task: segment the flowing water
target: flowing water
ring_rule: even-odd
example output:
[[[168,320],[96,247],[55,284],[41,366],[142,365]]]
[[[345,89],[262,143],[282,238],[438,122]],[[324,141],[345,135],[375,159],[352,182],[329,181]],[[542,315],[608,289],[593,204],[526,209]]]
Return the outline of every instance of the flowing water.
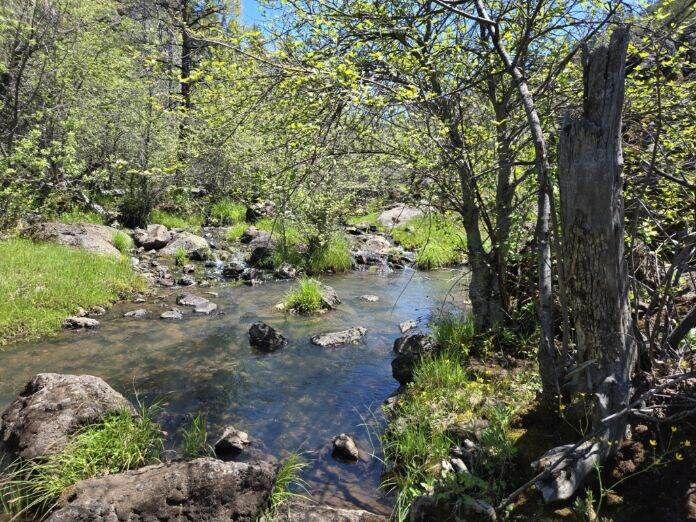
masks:
[[[454,303],[460,306],[464,302],[462,271],[444,270],[425,273],[409,270],[384,275],[366,271],[320,278],[335,288],[343,302],[336,311],[310,318],[286,314],[274,308],[293,283],[278,282],[252,287],[217,287],[218,296],[209,298],[218,304],[223,314],[212,316],[195,316],[189,313],[178,323],[158,319],[160,312],[171,307],[173,296],[147,305],[120,304],[109,312],[96,332],[66,332],[43,342],[7,348],[0,356],[0,408],[4,408],[35,373],[50,372],[97,375],[133,400],[136,394],[147,402],[158,398],[165,401],[165,412],[159,420],[169,435],[168,447],[176,447],[181,427],[197,412],[205,415],[212,438],[228,424],[248,432],[270,454],[280,458],[292,451],[302,451],[309,465],[301,475],[312,498],[337,506],[356,506],[382,513],[390,512],[390,497],[378,488],[383,467],[379,459],[379,445],[375,437],[382,420],[380,405],[399,386],[391,376],[392,343],[400,334],[397,324],[408,319],[418,319],[423,328],[432,312]],[[275,327],[290,340],[286,349],[272,354],[262,354],[248,346],[248,325],[260,319]],[[342,432],[352,434],[363,449],[377,456],[356,464],[342,464],[331,458],[330,439]],[[344,329],[359,325],[368,329],[363,343],[328,349],[312,345],[308,338],[318,333]],[[150,311],[150,319],[123,319],[122,312],[143,306]],[[376,294],[380,300],[374,304],[359,299],[362,294]],[[203,288],[191,290],[202,295]]]

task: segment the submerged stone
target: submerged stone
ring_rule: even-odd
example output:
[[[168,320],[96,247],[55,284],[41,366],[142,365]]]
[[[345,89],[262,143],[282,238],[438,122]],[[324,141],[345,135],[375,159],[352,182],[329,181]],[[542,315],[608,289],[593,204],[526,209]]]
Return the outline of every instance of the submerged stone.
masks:
[[[366,329],[363,327],[355,327],[346,330],[322,334],[311,337],[311,342],[316,345],[324,347],[329,347],[347,344],[353,344],[359,342],[366,333]]]
[[[266,352],[272,352],[284,348],[288,343],[287,339],[268,324],[262,322],[258,322],[251,325],[249,332],[250,345],[253,347]]]

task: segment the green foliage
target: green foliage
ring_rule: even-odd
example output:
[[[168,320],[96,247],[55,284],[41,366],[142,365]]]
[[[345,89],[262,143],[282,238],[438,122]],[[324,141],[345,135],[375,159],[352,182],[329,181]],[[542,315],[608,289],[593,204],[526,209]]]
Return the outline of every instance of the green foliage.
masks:
[[[245,222],[240,222],[233,225],[231,225],[227,231],[226,236],[227,241],[233,242],[238,241],[244,232],[249,226],[249,224]]]
[[[215,203],[210,207],[208,219],[211,225],[218,226],[226,226],[239,224],[244,222],[246,218],[246,206],[242,204],[234,202],[228,199],[224,199]]]
[[[34,243],[25,239],[14,238],[0,241],[0,271],[3,275],[0,281],[0,346],[12,343],[33,340],[60,329],[63,320],[79,307],[88,308],[110,302],[133,291],[142,291],[145,287],[145,281],[133,271],[128,260],[90,253],[48,243]]]
[[[191,418],[190,423],[182,428],[182,453],[185,458],[190,459],[205,455],[211,454],[211,449],[208,443],[208,435],[206,425],[205,417],[199,414]]]
[[[323,307],[323,302],[320,289],[320,283],[314,279],[303,277],[298,283],[297,287],[286,294],[284,302],[285,308],[299,313],[308,315],[320,311]]]
[[[396,228],[392,232],[393,239],[407,249],[416,251],[416,264],[419,268],[427,270],[456,264],[462,261],[466,246],[466,235],[462,227],[452,217],[439,214],[429,214],[414,219]]]
[[[434,318],[430,324],[433,337],[440,348],[445,350],[450,353],[459,353],[463,356],[467,356],[472,350],[472,344],[475,339],[475,330],[472,316],[456,313],[443,313]]]
[[[115,233],[112,241],[115,248],[116,248],[124,255],[129,253],[133,248],[133,241],[131,237],[127,234],[122,231],[119,231]]]
[[[284,460],[276,476],[276,480],[269,501],[269,507],[266,513],[271,519],[276,515],[279,508],[289,500],[301,496],[291,491],[292,486],[304,486],[304,482],[299,477],[300,473],[307,465],[298,453],[292,453],[289,457]]]
[[[347,224],[351,225],[366,224],[380,228],[378,217],[380,213],[379,211],[369,212],[369,213],[352,216],[347,219]]]
[[[1,490],[2,504],[8,512],[18,517],[22,515],[45,515],[50,511],[61,494],[74,483],[87,478],[134,469],[158,461],[163,450],[163,441],[161,429],[154,421],[157,407],[142,408],[137,416],[125,411],[110,414],[101,422],[84,428],[76,434],[62,452],[43,459],[20,461],[11,466]]]
[[[188,260],[188,255],[186,251],[183,247],[179,247],[174,254],[174,258],[176,266],[181,266],[185,265]]]
[[[58,217],[58,221],[69,224],[74,223],[81,223],[104,224],[102,216],[95,212],[91,211],[85,211],[77,209],[74,209],[69,211],[61,213]]]
[[[203,218],[199,215],[180,215],[156,209],[150,213],[150,222],[153,223],[160,224],[170,229],[181,229],[195,232],[199,229],[203,222]]]
[[[309,253],[309,257],[306,262],[306,268],[309,273],[314,274],[329,271],[336,273],[350,270],[352,266],[352,259],[348,242],[342,234],[334,234],[324,243]]]

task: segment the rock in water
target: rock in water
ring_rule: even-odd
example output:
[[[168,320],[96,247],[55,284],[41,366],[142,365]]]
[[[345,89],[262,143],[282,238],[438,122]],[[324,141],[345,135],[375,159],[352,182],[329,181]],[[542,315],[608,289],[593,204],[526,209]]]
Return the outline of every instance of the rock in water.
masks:
[[[360,296],[360,299],[366,302],[377,302],[379,301],[379,297],[375,295],[368,294]]]
[[[86,317],[76,316],[70,316],[65,319],[63,323],[63,327],[69,329],[93,329],[99,327],[100,325],[99,321],[95,319]]]
[[[135,229],[133,233],[133,239],[138,246],[142,246],[146,250],[158,250],[166,246],[172,239],[172,234],[165,226],[158,224],[149,224],[146,229]]]
[[[416,327],[418,323],[414,320],[407,320],[399,324],[399,328],[401,332],[401,333],[405,333],[410,330]]]
[[[415,333],[398,338],[395,342],[393,350],[397,354],[395,358],[392,362],[392,373],[394,378],[402,385],[410,382],[413,378],[413,371],[415,366],[423,357],[433,355],[436,347],[432,339],[427,335],[420,333]]]
[[[251,325],[249,332],[250,345],[260,350],[267,352],[272,352],[284,348],[288,343],[287,339],[272,327],[262,322],[258,322]]]
[[[195,308],[204,306],[210,302],[208,299],[192,294],[182,294],[177,297],[177,304],[184,306],[190,306]]]
[[[342,433],[333,439],[332,443],[333,447],[332,455],[337,459],[352,462],[357,462],[360,458],[360,451],[352,437],[344,433]]]
[[[363,510],[355,509],[344,509],[323,505],[317,505],[305,501],[303,502],[291,502],[284,504],[279,507],[275,516],[272,522],[387,522],[389,517],[374,514]]]
[[[204,261],[210,257],[210,246],[206,239],[188,232],[181,232],[165,247],[159,251],[160,255],[173,256],[180,250],[185,251],[188,257],[193,260]]]
[[[334,288],[324,284],[319,284],[319,290],[322,301],[323,307],[330,309],[334,309],[341,302]]]
[[[18,396],[5,410],[0,417],[0,442],[8,453],[28,459],[58,453],[65,448],[71,435],[84,426],[98,422],[110,413],[125,410],[135,413],[131,403],[100,378],[88,375],[67,375],[51,373],[43,373],[35,376]]]
[[[207,303],[197,306],[194,308],[194,312],[197,313],[204,314],[208,315],[217,310],[218,307],[217,304],[211,302],[207,302]]]
[[[179,320],[183,318],[183,317],[182,313],[178,310],[177,309],[174,309],[163,312],[160,316],[161,319]]]
[[[268,502],[274,484],[276,472],[273,466],[265,462],[246,463],[240,462],[224,462],[210,458],[200,458],[186,462],[172,462],[154,465],[131,471],[84,480],[74,485],[60,500],[56,511],[47,519],[51,522],[74,522],[103,521],[194,520],[200,522],[215,522],[224,520],[247,521],[256,520]]]
[[[222,460],[226,460],[236,458],[251,442],[247,433],[237,429],[232,426],[228,426],[224,431],[221,437],[214,445],[215,455]]]
[[[311,338],[311,342],[316,345],[324,347],[329,347],[347,344],[353,344],[359,342],[366,333],[366,329],[363,327],[356,327],[350,329],[318,335]]]
[[[135,318],[142,318],[146,317],[148,313],[146,309],[138,309],[127,312],[124,315],[124,317]]]

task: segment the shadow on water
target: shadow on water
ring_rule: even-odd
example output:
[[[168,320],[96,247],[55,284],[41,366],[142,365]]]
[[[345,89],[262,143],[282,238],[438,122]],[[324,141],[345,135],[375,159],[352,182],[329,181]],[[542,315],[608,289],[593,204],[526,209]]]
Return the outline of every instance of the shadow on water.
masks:
[[[223,314],[210,317],[196,317],[189,314],[180,322],[166,322],[156,318],[172,302],[144,305],[151,312],[149,320],[122,319],[122,312],[138,306],[123,304],[112,310],[95,332],[64,333],[44,342],[12,347],[0,353],[0,406],[5,407],[16,395],[26,381],[38,372],[85,373],[99,376],[132,399],[136,393],[147,402],[159,398],[164,400],[166,413],[161,419],[172,447],[177,445],[179,430],[190,414],[204,413],[212,438],[230,423],[261,442],[266,452],[281,458],[289,452],[300,450],[310,462],[302,476],[312,497],[336,506],[353,505],[384,513],[390,511],[390,500],[378,489],[382,467],[379,457],[353,465],[336,462],[330,455],[330,439],[341,432],[351,433],[366,451],[378,445],[374,432],[367,434],[366,421],[377,431],[382,422],[380,405],[397,387],[390,370],[392,341],[400,335],[398,324],[406,319],[418,319],[424,327],[431,312],[444,303],[463,304],[462,271],[446,270],[423,273],[408,270],[388,275],[360,272],[321,278],[336,289],[343,302],[338,309],[320,317],[307,318],[284,314],[273,308],[293,283],[274,283],[253,287],[218,287],[219,296],[211,299],[219,304]],[[274,354],[261,354],[249,347],[247,332],[250,324],[261,319],[279,329],[290,340],[287,348]],[[310,344],[309,337],[320,333],[354,326],[363,326],[368,329],[363,343],[327,350]],[[376,303],[363,302],[359,296],[372,293],[380,298]]]

